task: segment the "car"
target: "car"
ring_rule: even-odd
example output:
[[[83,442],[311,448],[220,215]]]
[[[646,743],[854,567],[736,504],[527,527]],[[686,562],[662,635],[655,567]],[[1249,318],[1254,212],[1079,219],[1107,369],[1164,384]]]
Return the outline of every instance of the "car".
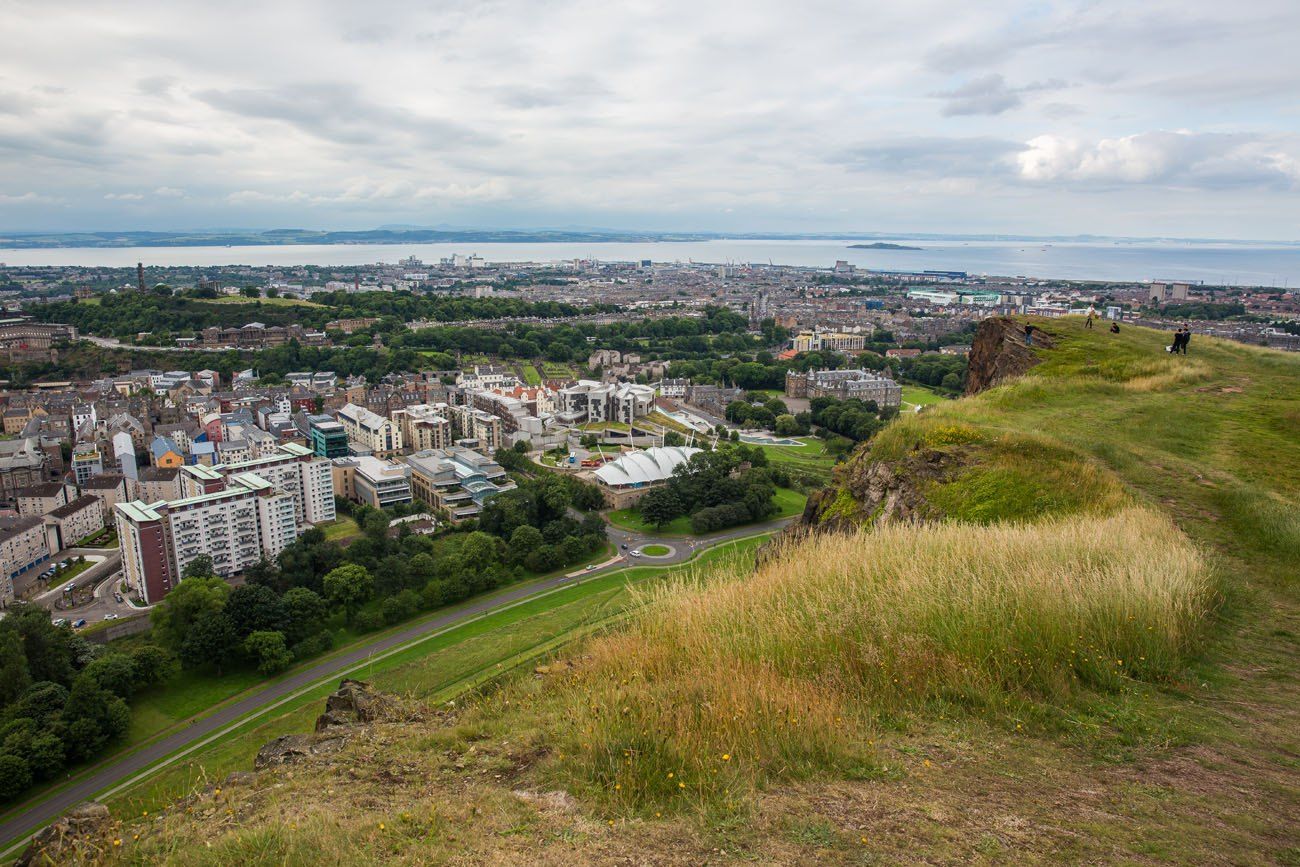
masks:
[[[57,627],[65,625],[67,622],[66,618],[58,618],[52,621],[52,625]]]
[[[595,569],[596,567],[597,569],[596,564],[589,564],[585,567],[585,571],[590,571]]]
[[[74,592],[75,588],[75,583],[70,583],[64,588],[66,593],[70,593]]]
[[[621,549],[625,550],[629,547],[627,543],[622,543],[621,545]]]
[[[76,621],[72,624],[73,629],[78,629],[84,627],[87,621],[83,618]]]
[[[642,552],[638,550],[630,551],[630,556],[635,557],[642,557]]]
[[[120,615],[116,613],[110,613],[105,615],[103,619],[106,621],[118,619]]]
[[[124,598],[121,593],[114,592],[114,597],[115,601],[120,604],[124,602]]]

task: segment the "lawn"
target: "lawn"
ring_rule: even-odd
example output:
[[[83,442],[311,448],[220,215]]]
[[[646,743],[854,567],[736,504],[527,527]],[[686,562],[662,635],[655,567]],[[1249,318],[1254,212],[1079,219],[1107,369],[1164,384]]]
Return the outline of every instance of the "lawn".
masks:
[[[324,533],[327,540],[337,542],[350,540],[361,535],[361,530],[353,518],[341,514],[335,521],[317,525]]]
[[[540,386],[543,381],[542,375],[538,371],[534,365],[529,364],[520,365],[525,383],[529,386]]]
[[[658,544],[644,545],[640,550],[642,554],[647,556],[656,557],[668,555],[672,550],[667,546]]]
[[[902,400],[904,404],[909,404],[915,407],[920,407],[942,403],[946,399],[927,387],[908,384],[902,386]]]
[[[548,379],[571,379],[576,378],[574,368],[568,364],[547,361],[543,363],[542,370],[543,375]]]
[[[687,563],[670,566],[639,566],[611,572],[454,627],[377,662],[353,675],[386,692],[432,701],[444,701],[465,690],[485,683],[586,633],[622,613],[632,600],[628,587],[652,578],[688,573],[709,563],[750,561],[765,535],[725,543]],[[206,747],[109,801],[120,815],[140,815],[145,810],[154,811],[194,789],[219,781],[231,771],[251,769],[253,756],[264,743],[282,734],[309,732],[327,694],[335,688],[333,680]]]
[[[829,480],[831,470],[835,462],[834,458],[826,452],[824,441],[819,438],[809,437],[802,440],[802,446],[761,446],[771,464],[785,469],[793,475],[808,482],[824,482]]]
[[[635,532],[649,535],[668,536],[686,536],[692,534],[689,516],[680,516],[660,529],[646,522],[635,508],[610,511],[606,516],[612,525]],[[774,520],[801,514],[808,497],[794,490],[779,487],[774,498],[778,511],[767,520]]]

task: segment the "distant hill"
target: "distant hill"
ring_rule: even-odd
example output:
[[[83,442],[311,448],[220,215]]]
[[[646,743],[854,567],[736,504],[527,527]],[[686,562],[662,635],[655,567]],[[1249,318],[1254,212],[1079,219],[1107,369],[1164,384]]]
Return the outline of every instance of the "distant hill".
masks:
[[[891,250],[914,251],[922,250],[922,248],[886,242],[875,242],[873,243],[866,243],[849,245],[849,249]]]
[[[276,229],[250,232],[93,232],[71,233],[12,233],[0,235],[0,248],[23,249],[52,248],[172,247],[301,245],[468,243],[624,242],[701,241],[711,236],[696,234],[634,233],[611,233],[553,230],[499,230],[380,229],[353,231],[320,231],[297,229]]]

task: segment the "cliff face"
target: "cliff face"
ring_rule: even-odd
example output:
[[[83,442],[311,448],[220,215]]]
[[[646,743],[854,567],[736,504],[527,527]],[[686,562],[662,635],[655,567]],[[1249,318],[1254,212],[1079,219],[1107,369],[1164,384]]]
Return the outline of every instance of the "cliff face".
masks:
[[[866,523],[914,522],[932,520],[941,517],[925,499],[923,489],[928,483],[946,480],[964,464],[960,453],[922,448],[900,461],[871,460],[865,450],[859,452],[836,471],[836,485],[817,492],[810,497],[800,524],[803,529],[815,528],[819,531],[854,530]]]
[[[1006,317],[995,317],[984,320],[978,327],[969,357],[966,391],[967,395],[977,394],[1004,381],[1021,375],[1041,361],[1034,348],[1052,348],[1056,343],[1050,335],[1035,326],[1033,334],[1033,349],[1026,344],[1024,325]]]

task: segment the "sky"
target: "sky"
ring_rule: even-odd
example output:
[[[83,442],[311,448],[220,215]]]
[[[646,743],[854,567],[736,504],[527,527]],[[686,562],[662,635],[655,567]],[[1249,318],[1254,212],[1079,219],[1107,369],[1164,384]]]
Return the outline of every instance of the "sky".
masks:
[[[581,227],[663,231],[940,232],[1300,239],[1300,3],[1295,0],[1172,0],[1065,2],[910,0],[904,3],[531,0],[190,2],[0,0],[0,231],[238,228],[357,229],[396,224],[510,228]]]

